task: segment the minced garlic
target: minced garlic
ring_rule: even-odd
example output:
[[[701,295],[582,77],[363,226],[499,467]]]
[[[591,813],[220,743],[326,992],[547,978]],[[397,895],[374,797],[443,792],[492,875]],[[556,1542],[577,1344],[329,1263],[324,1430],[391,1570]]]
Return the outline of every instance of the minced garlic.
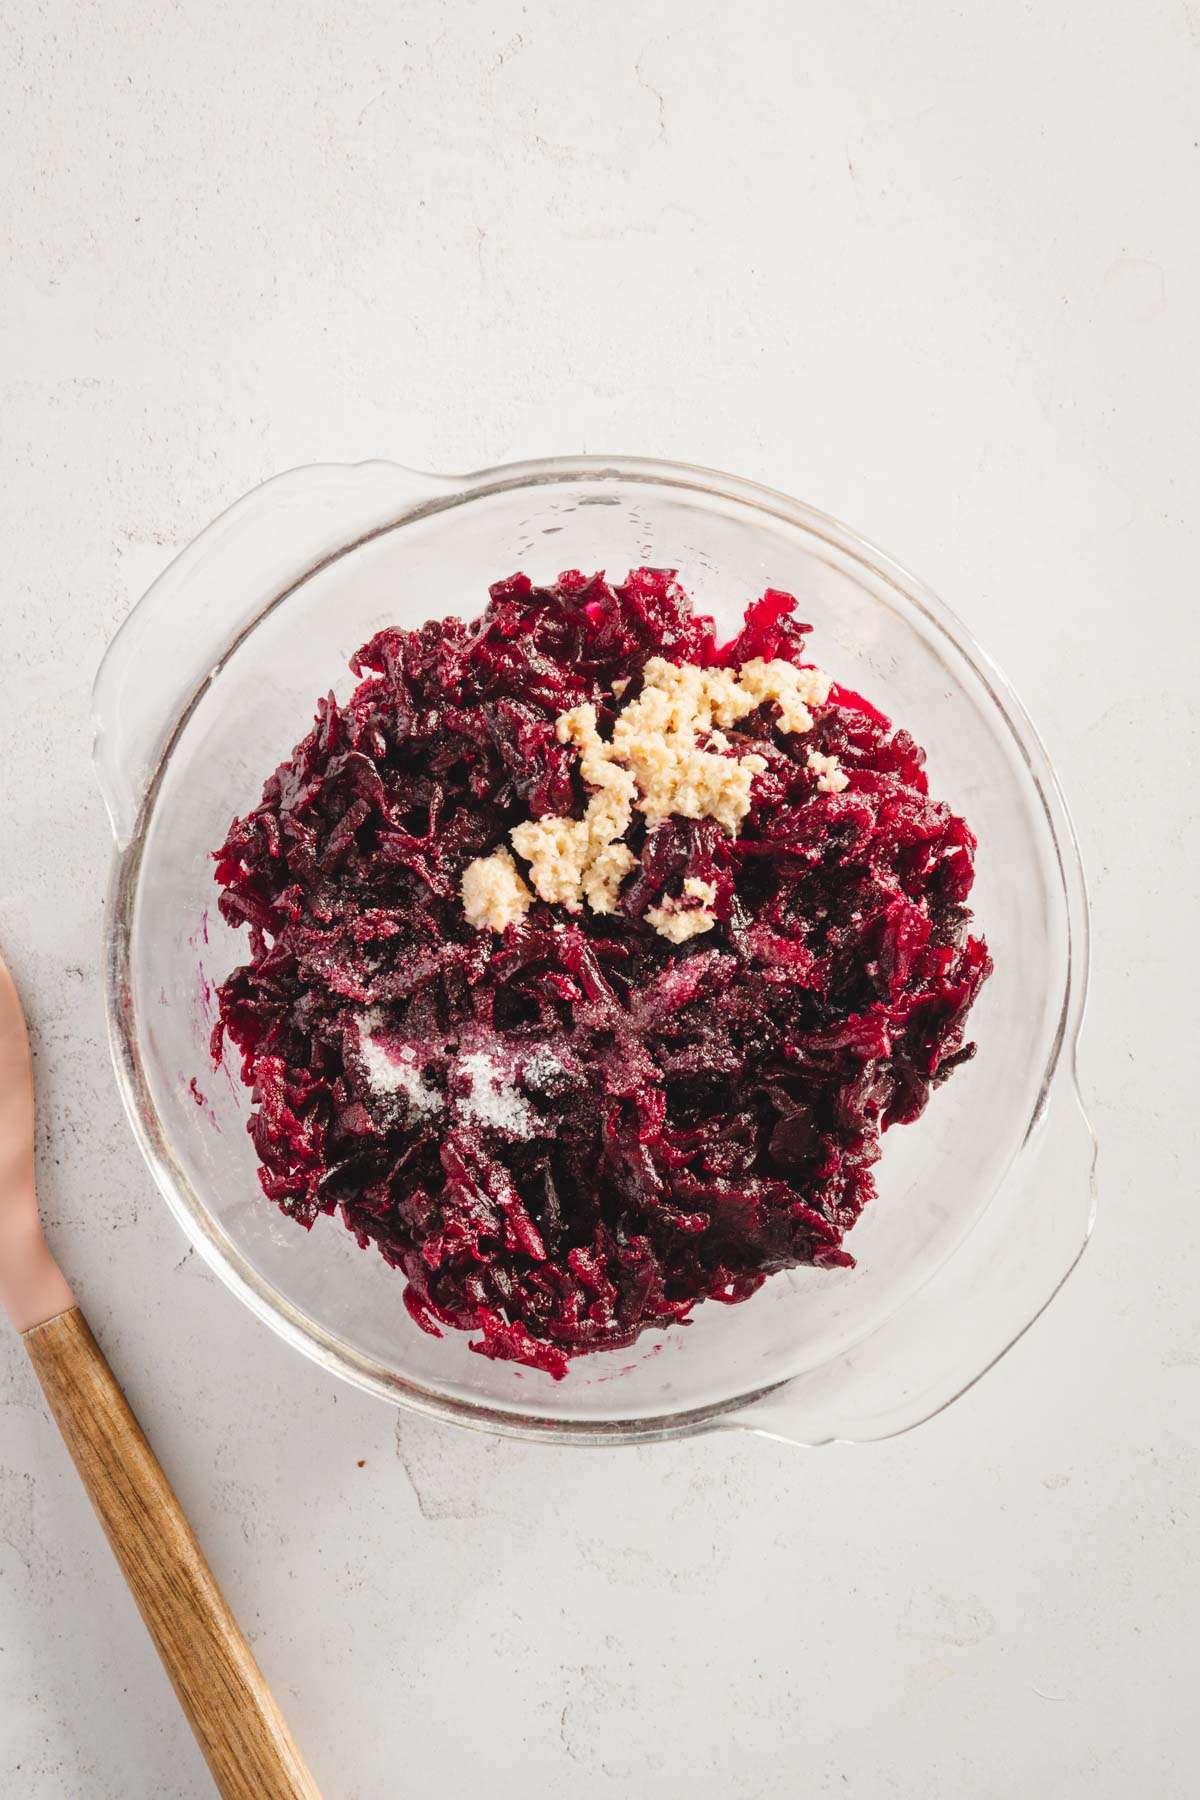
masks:
[[[645,916],[658,932],[676,945],[711,929],[716,922],[715,914],[709,910],[715,900],[716,891],[713,883],[699,878],[689,877],[683,881],[683,899],[665,898],[660,906],[649,909]],[[688,899],[700,902],[690,907],[686,903]]]
[[[461,890],[465,914],[469,923],[477,929],[489,929],[498,932],[523,917],[532,901],[532,897],[509,851],[502,847],[486,858],[476,858],[464,871]]]
[[[819,791],[834,793],[843,792],[849,783],[849,777],[841,767],[837,755],[826,755],[814,750],[809,752],[807,759],[807,769],[818,776],[817,785]]]
[[[597,914],[614,911],[621,884],[637,861],[623,841],[636,809],[652,824],[672,816],[715,819],[734,837],[750,807],[752,778],[768,766],[759,754],[738,755],[725,732],[767,702],[778,707],[778,729],[791,734],[809,731],[813,722],[809,706],[826,701],[831,683],[822,672],[778,660],[753,659],[737,670],[673,664],[656,656],[645,663],[640,693],[617,713],[610,742],[599,736],[596,709],[590,702],[570,709],[555,720],[558,740],[578,747],[580,774],[591,795],[582,820],[554,816],[521,823],[510,832],[513,847],[528,864],[529,880],[540,899],[578,912],[585,899]],[[469,922],[497,930],[525,912],[531,897],[506,850],[470,865],[463,878],[463,896]],[[716,921],[700,907],[681,910],[668,902],[646,916],[675,943],[709,928]],[[823,779],[846,785],[834,758]],[[618,699],[627,683],[613,682]]]
[[[615,911],[621,883],[637,864],[637,859],[625,843],[618,841],[608,844],[592,861],[583,877],[584,892],[592,910],[600,915]]]

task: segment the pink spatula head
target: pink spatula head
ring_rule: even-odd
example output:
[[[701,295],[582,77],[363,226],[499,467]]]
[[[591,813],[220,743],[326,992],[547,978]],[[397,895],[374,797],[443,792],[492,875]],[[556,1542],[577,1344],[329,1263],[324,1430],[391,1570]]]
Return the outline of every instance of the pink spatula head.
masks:
[[[21,1004],[8,970],[0,957],[0,1301],[19,1333],[49,1320],[75,1306],[74,1298],[46,1243],[39,1220],[34,1170],[34,1106],[30,1050]]]

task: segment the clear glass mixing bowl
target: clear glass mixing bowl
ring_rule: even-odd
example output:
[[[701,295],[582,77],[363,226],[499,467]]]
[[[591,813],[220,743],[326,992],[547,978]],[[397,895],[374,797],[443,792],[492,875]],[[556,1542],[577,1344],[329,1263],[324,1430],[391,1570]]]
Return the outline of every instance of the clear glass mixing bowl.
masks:
[[[428,477],[388,463],[305,468],[271,480],[220,517],[168,569],[132,613],[105,656],[95,687],[96,762],[117,840],[105,935],[112,1051],[129,1116],[159,1187],[195,1248],[261,1319],[326,1368],[392,1401],[486,1429],[587,1441],[638,1441],[739,1424],[805,1444],[889,1436],[935,1413],[980,1376],[1038,1315],[1078,1259],[1093,1220],[1093,1145],[1073,1073],[1088,965],[1086,894],[1070,820],[1041,743],[1012,691],[953,616],[920,583],[841,525],[773,491],[707,470],[642,460],[588,457],[505,466],[458,478]],[[971,1022],[980,1053],[939,1092],[922,1120],[887,1135],[877,1198],[853,1232],[854,1271],[781,1273],[745,1305],[700,1307],[691,1326],[647,1335],[631,1350],[582,1358],[564,1381],[469,1354],[463,1334],[433,1340],[414,1327],[400,1301],[400,1278],[330,1218],[304,1233],[262,1199],[247,1131],[248,1093],[207,1059],[216,983],[244,953],[215,910],[210,851],[304,730],[319,692],[349,692],[348,656],[380,626],[478,610],[491,580],[521,568],[540,580],[572,566],[623,574],[638,563],[676,567],[698,603],[725,624],[768,584],[795,591],[820,665],[877,702],[927,746],[932,787],[970,820],[980,843],[974,905],[996,961]]]

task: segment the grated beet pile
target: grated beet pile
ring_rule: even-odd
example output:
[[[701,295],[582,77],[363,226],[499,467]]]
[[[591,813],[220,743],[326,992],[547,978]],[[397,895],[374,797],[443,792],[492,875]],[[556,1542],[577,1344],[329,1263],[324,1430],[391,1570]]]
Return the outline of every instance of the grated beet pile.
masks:
[[[304,1227],[332,1211],[406,1276],[404,1300],[418,1325],[479,1331],[474,1350],[563,1376],[570,1355],[628,1344],[644,1330],[683,1320],[700,1299],[740,1302],[786,1265],[851,1265],[842,1240],[871,1196],[881,1130],[917,1118],[930,1094],[974,1049],[963,1042],[965,1016],[991,966],[983,940],[969,934],[974,838],[964,822],[928,796],[921,748],[859,696],[835,686],[806,735],[780,733],[767,703],[731,732],[736,750],[765,756],[738,838],[710,819],[635,820],[627,842],[640,859],[610,916],[536,903],[500,935],[467,924],[459,891],[465,865],[499,847],[519,821],[584,811],[576,750],[556,740],[555,717],[583,701],[595,702],[602,734],[612,729],[614,679],[631,699],[646,658],[737,666],[756,657],[803,661],[805,637],[790,596],[768,590],[724,647],[668,571],[641,569],[620,586],[572,572],[544,590],[519,575],[495,585],[483,617],[380,632],[352,661],[361,683],[348,703],[319,702],[315,725],[216,854],[222,916],[249,931],[249,960],[222,984],[214,1058],[231,1037],[255,1101],[250,1126],[265,1195]],[[716,927],[676,947],[644,919],[689,876],[713,884]],[[843,792],[822,792],[806,763],[810,751],[836,756],[850,783]]]

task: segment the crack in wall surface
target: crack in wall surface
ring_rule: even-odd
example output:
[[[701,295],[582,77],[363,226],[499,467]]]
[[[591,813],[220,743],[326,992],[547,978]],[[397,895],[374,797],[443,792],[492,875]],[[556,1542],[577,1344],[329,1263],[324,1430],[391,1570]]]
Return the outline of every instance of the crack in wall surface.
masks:
[[[642,63],[650,47],[648,44],[639,55],[634,65],[635,77],[638,85],[656,100],[658,112],[658,126],[657,137],[659,141],[665,142],[667,137],[665,102],[662,92],[648,81],[643,71]]]
[[[478,1520],[492,1516],[490,1510],[462,1488],[453,1485],[453,1460],[437,1454],[437,1445],[429,1462],[416,1446],[405,1442],[405,1426],[417,1431],[422,1423],[399,1415],[394,1426],[395,1452],[415,1498],[421,1517],[431,1522]]]

